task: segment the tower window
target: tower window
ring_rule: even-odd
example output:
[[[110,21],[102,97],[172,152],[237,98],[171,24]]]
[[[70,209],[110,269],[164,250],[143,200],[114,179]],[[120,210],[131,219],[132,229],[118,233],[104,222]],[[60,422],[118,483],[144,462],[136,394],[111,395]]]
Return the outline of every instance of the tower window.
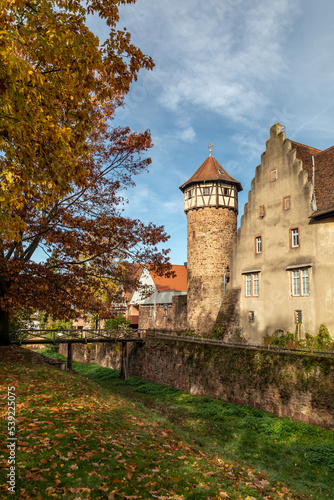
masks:
[[[204,187],[204,195],[209,195],[209,191],[210,191],[208,187]]]
[[[293,248],[297,248],[300,246],[299,229],[297,228],[294,228],[290,229],[290,247]]]
[[[193,190],[189,190],[188,193],[188,198],[191,198],[193,195]]]
[[[256,236],[255,239],[255,253],[258,254],[262,253],[262,236]]]
[[[290,210],[291,206],[291,196],[287,196],[283,198],[283,210],[285,211]]]
[[[229,188],[223,188],[224,194],[224,195],[228,196],[230,193],[230,192]]]

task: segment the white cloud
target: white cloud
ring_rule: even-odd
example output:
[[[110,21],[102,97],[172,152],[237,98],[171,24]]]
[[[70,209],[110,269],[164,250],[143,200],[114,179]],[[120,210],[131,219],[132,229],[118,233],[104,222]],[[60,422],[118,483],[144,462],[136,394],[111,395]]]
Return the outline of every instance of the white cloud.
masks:
[[[286,126],[286,137],[322,149],[333,145],[333,95],[334,73],[330,48],[334,45],[333,23],[334,3],[327,0],[252,0],[136,0],[135,4],[121,6],[121,28],[127,27],[132,36],[133,43],[155,59],[156,67],[152,72],[141,71],[126,100],[127,106],[118,118],[121,125],[128,125],[135,130],[151,129],[154,147],[149,153],[153,159],[149,174],[135,179],[138,184],[137,188],[124,192],[130,199],[126,212],[145,221],[152,220],[158,224],[165,224],[171,235],[178,234],[170,243],[175,252],[186,254],[186,218],[183,212],[183,201],[178,186],[191,176],[208,154],[207,143],[215,143],[214,155],[227,171],[242,183],[244,190],[239,196],[241,214],[256,166],[265,147],[271,125],[279,121]],[[95,20],[97,34],[106,37],[107,29]]]
[[[196,137],[196,134],[193,128],[194,127],[188,127],[180,131],[179,137],[184,141],[187,142],[194,142]]]
[[[259,0],[226,1],[208,0],[204,3],[200,0],[165,0],[164,2],[155,0],[138,0],[137,9],[132,11],[131,30],[135,38],[140,37],[141,47],[147,48],[152,55],[159,54],[154,76],[160,83],[160,101],[163,106],[174,112],[178,113],[188,105],[197,106],[235,120],[247,119],[255,113],[261,115],[268,103],[268,82],[275,78],[281,78],[286,68],[285,55],[283,49],[287,35],[291,29],[296,9],[288,0],[273,1]]]
[[[249,160],[258,160],[263,152],[265,147],[265,142],[252,131],[246,135],[245,133],[241,134],[236,134],[232,139],[237,143],[238,147],[238,151],[237,151],[239,155],[246,155]]]
[[[177,189],[170,192],[167,187],[161,186],[161,178],[156,187],[152,183],[150,186],[142,179],[135,187],[120,193],[125,198],[129,201],[124,206],[125,212],[128,216],[141,219],[147,222],[153,218],[157,221],[160,217],[165,219],[166,215],[182,213],[182,200]],[[152,207],[154,207],[154,211],[152,213]]]

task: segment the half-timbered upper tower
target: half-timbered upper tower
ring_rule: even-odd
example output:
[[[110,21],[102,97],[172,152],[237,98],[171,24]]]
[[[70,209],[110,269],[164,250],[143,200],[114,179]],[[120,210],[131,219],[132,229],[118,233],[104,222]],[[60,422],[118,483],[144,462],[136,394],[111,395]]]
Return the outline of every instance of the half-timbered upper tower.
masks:
[[[240,182],[234,179],[229,175],[212,155],[210,150],[210,155],[188,181],[181,185],[180,189],[184,194],[184,209],[187,215],[187,262],[188,282],[187,317],[188,327],[201,332],[209,331],[215,322],[223,299],[229,255],[237,229],[238,199],[238,192],[242,190]]]

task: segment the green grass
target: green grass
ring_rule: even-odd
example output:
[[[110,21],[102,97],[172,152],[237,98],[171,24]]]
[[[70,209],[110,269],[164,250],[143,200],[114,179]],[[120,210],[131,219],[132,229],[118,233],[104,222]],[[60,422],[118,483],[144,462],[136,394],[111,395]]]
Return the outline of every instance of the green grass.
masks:
[[[135,377],[121,382],[118,372],[97,366],[74,363],[74,368],[81,376],[64,372],[40,362],[27,350],[16,348],[0,348],[1,401],[5,401],[8,384],[17,386],[16,426],[17,434],[17,481],[15,498],[115,499],[119,498],[202,499],[228,498],[233,499],[333,499],[332,487],[334,474],[333,452],[334,446],[333,432],[284,419],[280,419],[254,409],[225,403],[207,398],[195,397],[174,389],[147,382]],[[6,479],[8,452],[4,439],[0,447],[0,494],[6,494]],[[2,433],[6,436],[6,421],[2,418]],[[2,415],[6,414],[6,407],[1,405]],[[62,357],[49,352],[50,357]]]
[[[78,372],[130,400],[139,402],[163,415],[169,422],[183,430],[188,437],[195,433],[194,443],[229,460],[236,460],[266,473],[279,482],[286,482],[308,498],[334,498],[333,486],[334,476],[334,432],[285,418],[278,418],[269,413],[245,406],[231,404],[204,397],[196,397],[175,389],[144,381],[137,377],[132,377],[125,381],[119,380],[119,372],[98,366],[77,363],[74,367]]]

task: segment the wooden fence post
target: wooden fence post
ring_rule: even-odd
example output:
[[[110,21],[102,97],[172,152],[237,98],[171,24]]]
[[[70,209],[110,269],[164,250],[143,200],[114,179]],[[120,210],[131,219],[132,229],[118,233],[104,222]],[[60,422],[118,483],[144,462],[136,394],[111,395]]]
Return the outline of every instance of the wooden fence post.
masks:
[[[129,375],[128,374],[128,342],[122,342],[122,350],[121,365],[120,378],[123,380],[127,380]]]
[[[73,345],[70,341],[68,344],[67,357],[67,369],[68,371],[72,369],[73,351]]]

